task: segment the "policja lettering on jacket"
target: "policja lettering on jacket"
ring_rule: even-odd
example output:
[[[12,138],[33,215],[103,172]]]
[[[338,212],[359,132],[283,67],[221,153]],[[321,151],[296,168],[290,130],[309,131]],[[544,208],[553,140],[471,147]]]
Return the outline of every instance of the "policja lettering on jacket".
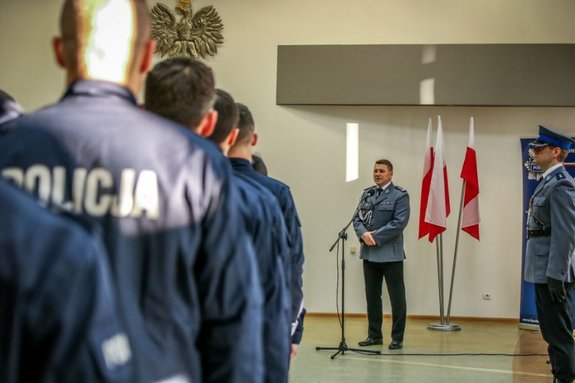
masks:
[[[51,169],[44,165],[37,164],[24,169],[16,167],[8,167],[2,170],[2,176],[18,186],[27,190],[31,193],[37,192],[41,200],[77,214],[84,213],[93,216],[101,217],[108,213],[116,217],[146,217],[150,219],[158,219],[160,215],[159,204],[158,178],[155,172],[150,170],[144,170],[137,172],[133,169],[122,169],[119,182],[115,181],[110,171],[102,168],[87,169],[83,168],[74,168],[70,182],[66,169],[60,165]]]

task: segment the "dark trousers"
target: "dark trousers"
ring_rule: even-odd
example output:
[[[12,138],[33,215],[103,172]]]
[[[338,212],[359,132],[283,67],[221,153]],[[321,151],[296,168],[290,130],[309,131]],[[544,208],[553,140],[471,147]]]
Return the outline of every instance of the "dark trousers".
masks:
[[[567,297],[564,301],[559,303],[551,300],[548,289],[547,284],[535,284],[536,302],[537,313],[541,332],[543,339],[548,343],[548,352],[550,359],[553,375],[557,378],[563,381],[570,382],[575,378],[575,344],[573,336],[572,311],[572,294],[575,283],[566,283],[565,288],[567,293]]]
[[[382,301],[382,289],[383,279],[385,279],[386,285],[390,298],[392,313],[392,329],[391,334],[392,340],[403,342],[406,320],[406,308],[405,289],[403,273],[403,261],[395,262],[377,263],[364,260],[363,267],[369,326],[368,332],[368,336],[372,338],[383,338],[382,331],[383,312]]]

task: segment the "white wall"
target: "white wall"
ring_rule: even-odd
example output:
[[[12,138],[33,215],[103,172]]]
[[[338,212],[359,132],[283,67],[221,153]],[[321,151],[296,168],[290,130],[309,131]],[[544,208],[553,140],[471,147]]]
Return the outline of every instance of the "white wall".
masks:
[[[219,85],[252,109],[261,138],[257,151],[263,155],[273,175],[291,185],[302,221],[306,256],[305,279],[306,306],[310,312],[335,312],[337,258],[327,251],[354,211],[361,190],[371,184],[371,170],[374,160],[385,157],[395,164],[395,182],[409,190],[413,217],[405,233],[407,260],[405,264],[408,313],[414,315],[438,315],[437,275],[435,246],[416,238],[423,154],[428,118],[440,114],[443,118],[453,211],[444,240],[446,277],[450,274],[461,185],[458,177],[467,142],[468,118],[474,115],[480,179],[481,242],[473,241],[466,233],[461,236],[452,315],[484,317],[518,317],[521,274],[522,192],[520,138],[535,136],[539,122],[575,135],[575,108],[373,107],[340,107],[322,106],[288,107],[275,105],[275,85],[277,44],[428,44],[451,43],[575,43],[575,30],[572,25],[575,3],[570,0],[363,0],[356,2],[337,0],[249,0],[212,0],[224,22],[225,43],[217,57],[208,61],[215,71]],[[48,40],[57,30],[57,17],[60,1],[25,2],[18,0],[1,0],[0,5],[0,87],[11,93],[29,110],[56,99],[62,92],[63,77],[53,62]],[[358,243],[350,227],[347,244],[346,312],[365,312],[361,261],[348,251]],[[360,123],[360,180],[348,184],[344,181],[345,123],[350,121]],[[491,302],[480,299],[483,292],[492,294]],[[210,2],[195,0],[196,9]],[[175,0],[165,0],[166,5],[175,5]]]

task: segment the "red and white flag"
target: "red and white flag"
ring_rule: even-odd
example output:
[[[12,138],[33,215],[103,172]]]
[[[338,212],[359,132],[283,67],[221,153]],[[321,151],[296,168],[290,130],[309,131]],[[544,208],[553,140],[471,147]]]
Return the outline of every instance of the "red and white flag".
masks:
[[[441,118],[438,115],[438,127],[435,147],[434,150],[434,157],[428,202],[425,214],[425,221],[428,225],[428,230],[429,234],[428,239],[432,243],[436,236],[446,230],[446,221],[450,211],[449,193],[447,171],[447,167],[445,159],[444,146]]]
[[[427,133],[423,169],[423,176],[421,190],[420,208],[419,225],[419,234],[418,239],[420,239],[429,233],[429,224],[425,220],[431,182],[432,171],[434,158],[433,147],[431,143],[432,127],[431,117],[428,122],[428,126]]]
[[[474,137],[474,118],[470,117],[469,140],[466,153],[461,172],[461,177],[465,182],[464,197],[461,229],[469,234],[473,237],[479,240],[479,225],[480,221],[478,197],[479,193],[479,185]]]

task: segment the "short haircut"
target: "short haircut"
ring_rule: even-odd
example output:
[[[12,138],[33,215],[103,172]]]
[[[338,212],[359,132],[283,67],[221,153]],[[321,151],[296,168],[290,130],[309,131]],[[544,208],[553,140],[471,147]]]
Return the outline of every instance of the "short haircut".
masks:
[[[560,162],[564,162],[569,154],[569,150],[560,148],[561,149],[561,153],[558,155],[558,159]]]
[[[214,108],[218,113],[218,118],[213,134],[208,138],[218,144],[223,142],[237,125],[239,118],[239,114],[237,106],[232,96],[224,90],[216,89],[216,100],[214,104]]]
[[[376,161],[375,164],[386,165],[390,171],[393,171],[393,167],[392,162],[386,159],[380,159]]]
[[[267,167],[261,156],[254,154],[252,156],[252,166],[255,171],[265,175],[266,175],[267,177],[268,173]]]
[[[199,61],[183,57],[176,57],[159,62],[147,76],[145,90],[145,105],[146,109],[162,116],[180,123],[191,129],[196,129],[207,112],[212,108],[215,97],[214,77],[211,68]]]
[[[246,144],[250,142],[253,136],[255,129],[255,123],[252,115],[250,111],[246,105],[239,103],[237,103],[239,114],[239,118],[238,125],[239,131],[238,136],[236,142],[238,144]]]

